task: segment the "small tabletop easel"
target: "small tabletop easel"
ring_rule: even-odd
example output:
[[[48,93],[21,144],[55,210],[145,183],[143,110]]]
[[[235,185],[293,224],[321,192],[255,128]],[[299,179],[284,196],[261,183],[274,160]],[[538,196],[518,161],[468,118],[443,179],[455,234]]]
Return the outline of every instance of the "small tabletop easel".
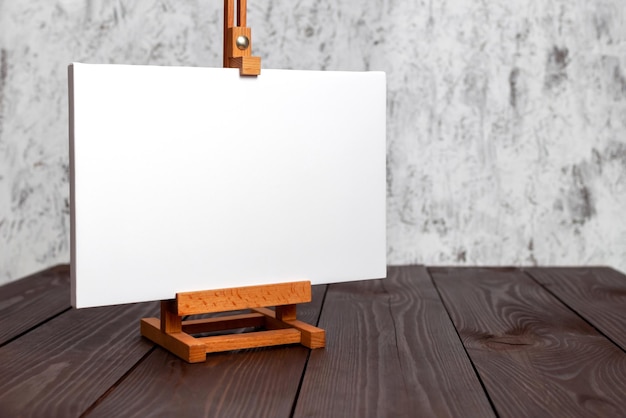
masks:
[[[145,318],[141,320],[141,334],[189,363],[205,362],[207,353],[298,343],[312,349],[325,347],[325,331],[296,319],[296,304],[311,301],[311,285],[309,281],[294,282],[192,292],[176,293],[176,299],[161,301],[161,318]],[[224,0],[224,68],[240,68],[240,75],[253,76],[259,75],[261,70],[261,58],[251,56],[251,30],[246,26],[246,0],[237,0],[237,26],[233,26],[234,8],[233,0]],[[183,320],[183,316],[231,311],[249,309],[250,313],[204,319]],[[265,330],[245,333],[194,337],[194,335],[249,327],[260,328]],[[267,306],[275,306],[275,310],[268,309]]]

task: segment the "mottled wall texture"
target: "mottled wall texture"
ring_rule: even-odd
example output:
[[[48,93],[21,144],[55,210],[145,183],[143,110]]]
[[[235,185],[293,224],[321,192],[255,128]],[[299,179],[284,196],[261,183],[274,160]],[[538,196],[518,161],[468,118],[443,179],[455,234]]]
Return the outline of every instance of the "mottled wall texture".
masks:
[[[623,0],[446,0],[440,1],[358,0],[249,0],[249,24],[253,29],[254,53],[263,57],[263,67],[322,70],[384,70],[388,79],[388,263],[413,263],[473,265],[534,265],[605,264],[626,271],[626,10]],[[66,67],[69,62],[205,66],[221,67],[221,0],[152,1],[66,0],[36,1],[0,0],[0,282],[5,282],[53,264],[69,261],[68,153]]]

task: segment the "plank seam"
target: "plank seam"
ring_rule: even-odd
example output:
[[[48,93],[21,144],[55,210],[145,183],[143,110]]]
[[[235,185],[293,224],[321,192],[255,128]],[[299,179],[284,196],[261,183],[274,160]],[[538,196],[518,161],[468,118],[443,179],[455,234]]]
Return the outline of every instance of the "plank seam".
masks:
[[[473,360],[469,354],[461,336],[454,322],[447,305],[431,273],[431,269],[428,267],[425,268],[431,281],[443,306],[450,321],[454,329],[458,339],[474,372],[489,403],[496,417],[499,418],[500,416],[490,395],[483,380],[480,375]]]
[[[311,355],[312,349],[309,349],[306,358],[298,385],[292,405],[291,410],[289,416],[291,418],[294,416],[297,405],[308,366],[309,360]],[[326,285],[325,287],[323,296],[316,322],[315,321],[315,326],[319,326],[319,322],[322,314],[326,298],[330,285]]]
[[[597,327],[584,316],[576,310],[549,288],[540,281],[533,276],[532,272],[525,269],[521,269],[523,273],[551,295],[565,307],[590,326],[600,335],[604,337],[614,345],[618,347],[622,352],[626,353],[626,349],[619,344]]]
[[[59,312],[36,324],[16,335],[12,337],[1,343],[0,344],[0,348],[18,339],[39,327],[44,325],[72,309],[71,307],[67,307]]]
[[[398,333],[396,321],[391,304],[391,299],[392,297],[385,285],[385,279],[382,279],[381,282],[382,287],[387,295],[387,306],[388,310],[393,326],[396,351],[396,358],[400,366],[401,370],[404,370],[402,362],[402,358],[400,352],[398,340]],[[408,397],[410,392],[409,389],[405,374],[402,373],[403,386],[405,390],[406,396]]]
[[[90,414],[96,409],[98,405],[102,403],[110,393],[111,393],[137,368],[148,356],[154,352],[158,345],[153,345],[135,364],[131,367],[110,387],[80,415],[80,418],[86,417]]]

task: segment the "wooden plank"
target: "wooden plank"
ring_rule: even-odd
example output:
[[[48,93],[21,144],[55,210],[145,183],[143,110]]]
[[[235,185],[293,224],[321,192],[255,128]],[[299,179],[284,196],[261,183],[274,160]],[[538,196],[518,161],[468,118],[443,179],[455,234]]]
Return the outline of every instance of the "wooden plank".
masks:
[[[159,348],[152,353],[90,411],[89,417],[138,416],[195,416],[228,417],[242,416],[271,417],[289,416],[298,390],[298,385],[310,351],[302,346],[286,346],[269,348],[251,349],[235,352],[208,354],[206,362],[190,364]],[[312,286],[313,299],[311,303],[298,305],[298,318],[316,325],[326,286]]]
[[[69,265],[59,265],[7,284],[0,287],[0,345],[56,315],[70,308]]]
[[[519,269],[437,268],[430,270],[435,283],[441,294],[450,315],[497,411],[500,416],[558,416],[577,417],[600,416],[621,416],[626,409],[626,398],[623,391],[626,374],[626,355],[618,348]]]
[[[389,267],[387,279],[330,285],[319,326],[326,329],[328,343],[325,349],[312,351],[294,416],[347,417],[441,416],[484,417],[494,416],[493,412],[452,325],[424,267]]]
[[[191,315],[207,313],[231,311],[251,308],[311,302],[311,285],[309,281],[294,282],[233,288],[177,293],[176,298],[177,307],[179,315]]]
[[[144,303],[140,304],[68,311],[41,326],[0,348],[0,417],[21,416],[39,416],[62,417],[79,416],[145,355],[154,346],[139,336],[138,324],[140,317],[158,314],[158,303]]]
[[[535,268],[525,269],[533,278],[545,287],[567,305],[622,348],[626,351],[626,276],[614,269],[597,267],[593,268],[575,268]]]

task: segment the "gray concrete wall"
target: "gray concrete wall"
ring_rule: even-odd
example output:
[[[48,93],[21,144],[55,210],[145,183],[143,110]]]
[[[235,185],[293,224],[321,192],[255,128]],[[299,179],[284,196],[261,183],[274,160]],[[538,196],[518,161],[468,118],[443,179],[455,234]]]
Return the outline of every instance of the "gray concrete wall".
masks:
[[[388,256],[389,264],[530,265],[604,264],[626,271],[626,9],[620,0],[577,1],[553,0],[501,0],[483,1],[305,0],[295,1],[251,0],[248,8],[255,55],[262,56],[264,68],[386,71],[388,79]],[[138,1],[72,0],[36,1],[0,0],[0,284],[54,264],[69,262],[69,213],[66,66],[70,62],[206,66],[221,67],[221,1]]]

